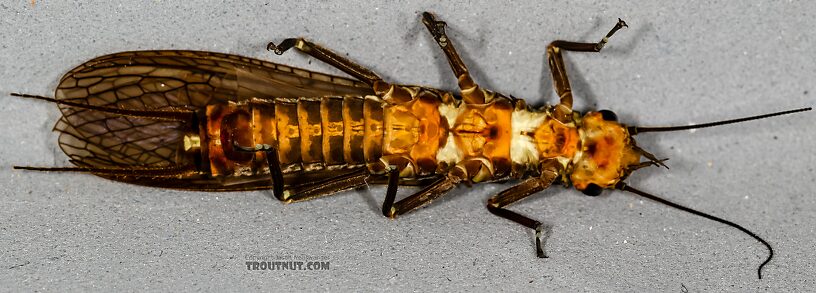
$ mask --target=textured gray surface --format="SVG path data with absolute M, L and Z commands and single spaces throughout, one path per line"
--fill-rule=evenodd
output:
M 0 127 L 0 290 L 48 291 L 166 289 L 240 290 L 247 289 L 387 290 L 542 289 L 548 291 L 678 290 L 771 291 L 812 290 L 816 244 L 813 235 L 816 222 L 814 131 L 815 113 L 810 113 L 694 132 L 668 133 L 640 137 L 640 146 L 670 159 L 671 170 L 648 169 L 632 176 L 632 185 L 741 224 L 769 240 L 778 254 L 765 269 L 765 279 L 756 280 L 756 268 L 767 255 L 763 246 L 734 229 L 616 191 L 593 199 L 559 186 L 512 207 L 553 226 L 547 246 L 550 259 L 535 259 L 531 232 L 511 222 L 492 216 L 483 208 L 487 198 L 507 185 L 460 187 L 445 198 L 397 220 L 384 219 L 378 212 L 384 189 L 380 187 L 284 206 L 264 192 L 228 193 L 184 192 L 126 185 L 87 175 L 13 171 L 11 165 L 64 166 L 69 164 L 55 143 L 56 133 L 49 132 L 59 115 L 55 105 L 10 97 L 8 91 L 51 95 L 61 74 L 82 62 L 102 54 L 135 49 L 192 49 L 232 53 L 329 72 L 330 68 L 291 52 L 279 57 L 264 51 L 265 42 L 301 35 L 347 55 L 391 80 L 453 89 L 456 84 L 443 58 L 419 21 L 419 11 L 430 10 L 449 23 L 449 31 L 478 81 L 489 88 L 534 101 L 554 101 L 543 47 L 553 39 L 596 41 L 621 17 L 629 23 L 601 54 L 567 54 L 578 109 L 615 109 L 624 123 L 658 125 L 696 123 L 814 105 L 816 3 L 808 1 L 697 2 L 692 4 L 578 1 L 497 3 L 346 4 L 342 1 L 310 3 L 222 4 L 215 1 L 145 1 L 138 4 L 80 4 L 69 1 L 7 1 L 0 5 Z M 330 271 L 247 271 L 246 256 L 302 256 L 322 257 L 330 261 Z

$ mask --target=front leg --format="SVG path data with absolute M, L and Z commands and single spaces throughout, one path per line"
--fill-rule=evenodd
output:
M 608 32 L 606 36 L 596 43 L 583 43 L 558 40 L 552 42 L 548 45 L 547 50 L 548 62 L 551 70 L 553 81 L 553 85 L 560 99 L 560 101 L 555 110 L 555 117 L 560 121 L 565 122 L 569 120 L 572 114 L 573 98 L 562 55 L 560 50 L 583 52 L 600 52 L 612 35 L 620 29 L 627 26 L 623 20 L 619 19 L 616 25 Z
M 488 95 L 475 83 L 469 73 L 466 65 L 460 57 L 450 39 L 445 32 L 446 23 L 442 21 L 437 21 L 433 15 L 428 12 L 424 12 L 422 21 L 431 34 L 438 45 L 444 52 L 454 74 L 457 78 L 463 100 L 469 104 L 484 104 Z

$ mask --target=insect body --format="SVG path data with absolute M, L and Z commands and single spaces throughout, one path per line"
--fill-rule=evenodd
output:
M 225 191 L 272 189 L 275 197 L 286 202 L 305 200 L 378 182 L 388 184 L 383 207 L 384 216 L 395 217 L 425 205 L 460 184 L 518 179 L 519 183 L 491 198 L 486 206 L 492 213 L 536 230 L 537 256 L 546 257 L 540 243 L 542 223 L 510 210 L 506 206 L 557 183 L 572 186 L 588 195 L 598 195 L 604 189 L 626 190 L 740 229 L 772 249 L 764 240 L 736 224 L 671 203 L 626 185 L 623 180 L 635 169 L 664 163 L 637 146 L 632 136 L 638 133 L 705 127 L 807 110 L 803 109 L 701 125 L 663 128 L 628 127 L 618 123 L 614 113 L 606 110 L 582 114 L 572 110 L 572 96 L 562 56 L 563 51 L 599 52 L 614 33 L 627 25 L 621 19 L 599 43 L 552 42 L 547 51 L 559 104 L 534 109 L 521 100 L 481 88 L 473 79 L 444 31 L 445 24 L 424 12 L 423 22 L 447 57 L 461 87 L 458 94 L 426 87 L 390 84 L 371 71 L 304 39 L 288 39 L 267 48 L 279 54 L 292 48 L 333 65 L 356 79 L 342 78 L 238 56 L 206 52 L 180 51 L 148 51 L 119 53 L 95 58 L 64 75 L 53 98 L 19 95 L 58 103 L 63 114 L 55 128 L 61 132 L 59 144 L 77 167 L 59 168 L 15 167 L 21 169 L 56 171 L 79 171 L 134 184 L 183 189 Z M 396 202 L 397 187 L 402 184 L 426 186 L 421 190 Z

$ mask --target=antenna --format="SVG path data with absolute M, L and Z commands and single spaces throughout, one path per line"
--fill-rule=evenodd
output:
M 813 110 L 811 107 L 772 113 L 729 120 L 693 125 L 681 126 L 655 127 L 643 127 L 631 126 L 627 128 L 630 135 L 634 135 L 646 132 L 663 132 L 683 130 L 705 128 L 748 121 L 761 119 L 771 117 L 801 112 Z
M 740 230 L 760 242 L 768 248 L 769 254 L 766 260 L 758 267 L 757 271 L 759 279 L 762 279 L 762 268 L 773 258 L 774 252 L 769 243 L 754 233 L 739 225 L 730 221 L 701 212 L 675 203 L 659 197 L 631 187 L 622 182 L 620 182 L 615 185 L 615 189 L 617 189 L 630 192 L 680 210 L 712 220 L 717 222 L 722 223 Z

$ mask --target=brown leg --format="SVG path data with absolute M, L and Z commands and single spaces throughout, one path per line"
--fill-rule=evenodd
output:
M 309 200 L 314 198 L 331 194 L 367 185 L 367 179 L 371 176 L 366 168 L 360 168 L 359 170 L 339 176 L 297 187 L 283 191 L 283 197 L 278 199 L 287 202 L 292 202 Z
M 383 204 L 382 211 L 383 215 L 390 217 L 393 205 L 395 200 L 398 187 L 399 183 L 399 172 L 396 167 L 390 166 L 388 172 L 388 183 L 387 187 L 386 196 Z
M 383 208 L 383 214 L 388 217 L 395 218 L 396 216 L 404 214 L 422 206 L 440 197 L 456 186 L 462 180 L 462 176 L 458 173 L 451 172 L 441 177 L 422 190 L 403 199 L 393 204 L 396 193 L 396 184 L 391 184 L 391 182 L 397 182 L 390 179 L 395 177 L 393 171 L 389 176 L 389 186 Z
M 573 99 L 569 82 L 561 53 L 561 50 L 583 52 L 600 52 L 612 35 L 620 29 L 627 26 L 624 21 L 619 19 L 616 24 L 607 34 L 602 40 L 596 43 L 582 43 L 557 40 L 549 44 L 547 48 L 548 61 L 553 77 L 553 84 L 560 101 L 555 111 L 556 117 L 562 121 L 570 115 L 572 110 Z
M 450 39 L 445 32 L 446 22 L 436 20 L 432 13 L 424 12 L 422 21 L 432 35 L 439 46 L 445 54 L 455 76 L 457 77 L 463 100 L 469 104 L 485 104 L 485 92 L 475 83 L 470 75 L 466 66 L 454 47 Z
M 366 168 L 361 168 L 355 171 L 324 180 L 299 186 L 289 189 L 284 189 L 284 180 L 278 156 L 278 150 L 269 145 L 261 144 L 251 147 L 240 146 L 233 138 L 233 149 L 237 151 L 246 152 L 256 152 L 261 151 L 265 152 L 268 166 L 272 178 L 273 192 L 274 196 L 278 199 L 285 202 L 290 202 L 303 201 L 367 185 L 367 181 L 370 177 L 370 174 Z
M 315 44 L 301 38 L 291 38 L 283 40 L 278 46 L 271 42 L 268 44 L 267 49 L 273 51 L 279 55 L 294 47 L 299 51 L 331 65 L 352 76 L 370 85 L 378 94 L 387 91 L 390 85 L 382 80 L 377 74 L 366 68 L 333 52 L 328 49 Z
M 273 190 L 273 194 L 278 200 L 285 201 L 287 196 L 284 192 L 284 185 L 283 174 L 280 165 L 277 148 L 276 149 L 269 145 L 264 144 L 260 144 L 253 147 L 247 147 L 239 145 L 233 137 L 233 150 L 241 152 L 253 152 L 264 151 L 272 181 Z
M 541 246 L 542 223 L 523 215 L 504 208 L 506 206 L 548 188 L 558 177 L 558 173 L 551 169 L 546 169 L 540 178 L 530 178 L 516 185 L 501 192 L 488 200 L 487 209 L 493 214 L 515 222 L 531 229 L 535 230 L 537 256 L 541 258 L 547 258 Z
M 265 155 L 270 173 L 272 177 L 273 189 L 273 195 L 280 200 L 284 200 L 285 194 L 283 190 L 284 185 L 283 174 L 280 165 L 277 149 L 271 149 L 266 151 Z

